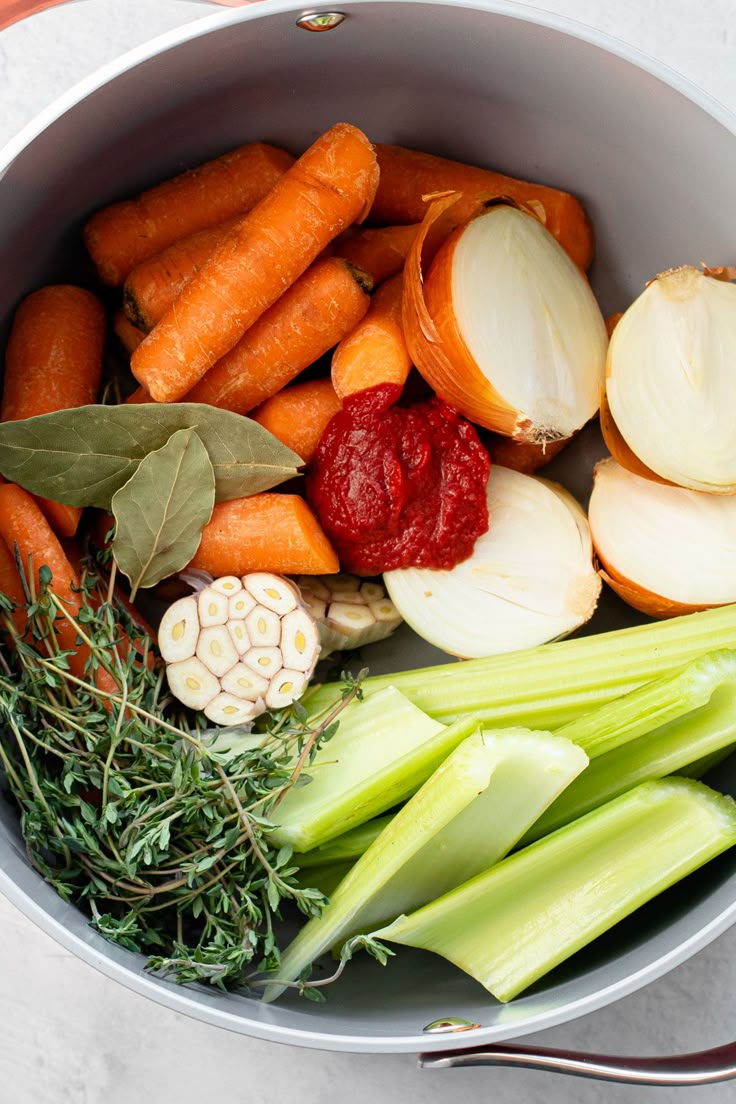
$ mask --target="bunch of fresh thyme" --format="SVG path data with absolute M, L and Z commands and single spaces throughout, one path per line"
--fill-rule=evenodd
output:
M 152 641 L 115 596 L 114 571 L 106 581 L 89 560 L 83 573 L 78 610 L 72 613 L 51 588 L 50 571 L 40 568 L 38 593 L 34 593 L 32 570 L 24 574 L 25 610 L 0 597 L 0 727 L 0 759 L 10 793 L 19 806 L 22 832 L 30 861 L 63 897 L 87 911 L 95 928 L 114 943 L 149 956 L 149 967 L 183 982 L 204 981 L 224 988 L 247 984 L 258 975 L 278 968 L 279 950 L 275 926 L 287 901 L 308 916 L 318 914 L 325 901 L 320 891 L 300 884 L 290 848 L 271 844 L 271 818 L 281 797 L 302 775 L 318 748 L 335 733 L 339 712 L 360 693 L 359 680 L 349 679 L 345 691 L 319 718 L 309 721 L 301 705 L 270 715 L 261 739 L 244 741 L 248 749 L 235 755 L 218 751 L 216 739 L 176 709 L 165 688 L 164 667 Z M 75 623 L 81 648 L 89 650 L 83 678 L 74 677 L 69 668 L 69 654 L 59 649 L 56 628 L 63 617 Z M 114 676 L 118 691 L 102 691 L 96 684 L 99 667 Z

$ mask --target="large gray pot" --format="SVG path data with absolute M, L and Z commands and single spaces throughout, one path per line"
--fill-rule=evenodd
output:
M 736 122 L 724 109 L 674 74 L 621 44 L 568 21 L 499 0 L 344 0 L 345 21 L 328 33 L 310 34 L 296 24 L 303 10 L 288 0 L 269 0 L 254 7 L 222 12 L 132 51 L 86 80 L 41 115 L 0 153 L 0 322 L 6 324 L 19 298 L 44 281 L 72 279 L 86 271 L 79 245 L 80 225 L 91 210 L 246 140 L 264 138 L 298 151 L 340 118 L 361 126 L 373 139 L 413 145 L 571 189 L 582 197 L 596 226 L 598 249 L 592 278 L 604 311 L 620 309 L 656 271 L 685 262 L 729 263 L 736 254 L 736 229 L 728 218 L 736 169 Z M 439 959 L 403 950 L 387 970 L 356 960 L 323 1007 L 295 1000 L 269 1007 L 242 996 L 175 986 L 145 974 L 143 959 L 105 942 L 29 868 L 13 815 L 3 805 L 0 811 L 0 888 L 27 915 L 70 950 L 131 988 L 174 1009 L 219 1026 L 270 1040 L 335 1050 L 433 1052 L 452 1045 L 484 1048 L 484 1059 L 557 1068 L 615 1078 L 686 1084 L 736 1075 L 732 1053 L 692 1056 L 675 1067 L 594 1062 L 491 1045 L 592 1011 L 655 979 L 707 944 L 736 920 L 736 854 L 726 855 L 649 905 L 509 1006 L 496 1004 L 474 982 Z M 567 461 L 567 481 L 584 494 L 598 441 L 589 437 Z M 407 636 L 402 650 L 382 653 L 374 667 L 416 666 L 433 658 Z M 426 1035 L 424 1025 L 451 1014 L 483 1025 L 459 1036 Z M 59 0 L 0 0 L 0 28 L 6 22 Z M 592 628 L 625 625 L 624 609 L 610 598 Z M 728 771 L 722 770 L 713 783 L 728 790 Z

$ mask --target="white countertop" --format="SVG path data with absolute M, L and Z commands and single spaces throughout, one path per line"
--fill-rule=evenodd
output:
M 279 1046 L 230 1034 L 184 1018 L 127 991 L 64 951 L 0 898 L 0 1101 L 12 1104 L 126 1104 L 142 1097 L 151 1104 L 198 1104 L 202 1100 L 249 1104 L 338 1104 L 349 1097 L 352 1104 L 441 1104 L 450 1093 L 467 1104 L 606 1104 L 679 1102 L 696 1090 L 661 1090 L 620 1087 L 513 1070 L 419 1072 L 410 1057 L 329 1054 Z M 0 33 L 0 146 L 40 109 L 89 71 L 156 33 L 207 13 L 207 8 L 189 0 L 90 0 L 41 15 Z M 674 1053 L 725 1043 L 736 1036 L 736 928 L 692 960 L 644 990 L 582 1020 L 525 1040 L 549 1046 L 609 1053 Z M 736 9 L 730 0 L 530 0 L 531 5 L 564 14 L 620 37 L 674 67 L 736 110 Z M 736 1082 L 697 1090 L 704 1104 L 736 1101 Z M 719 171 L 715 165 L 701 167 L 704 173 Z

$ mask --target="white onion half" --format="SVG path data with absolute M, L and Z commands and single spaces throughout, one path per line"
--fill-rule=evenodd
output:
M 624 442 L 640 461 L 657 475 L 676 484 L 709 493 L 736 494 L 736 286 L 707 275 L 688 265 L 659 275 L 632 304 L 615 327 L 608 352 L 606 391 L 611 414 Z M 617 459 L 630 466 L 624 454 L 616 450 Z
M 406 622 L 423 638 L 450 653 L 466 659 L 529 648 L 572 633 L 593 615 L 602 584 L 592 562 L 592 545 L 584 513 L 568 493 L 545 481 L 494 465 L 486 488 L 490 522 L 488 531 L 477 540 L 472 556 L 449 571 L 409 568 L 383 574 L 390 597 Z
M 597 464 L 589 510 L 590 527 L 595 548 L 604 570 L 604 577 L 623 599 L 636 608 L 653 616 L 667 617 L 736 601 L 736 497 L 718 496 L 654 482 L 626 470 L 612 459 Z

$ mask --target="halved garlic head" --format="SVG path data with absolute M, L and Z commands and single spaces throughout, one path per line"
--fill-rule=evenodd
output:
M 303 602 L 316 624 L 322 646 L 321 659 L 336 651 L 351 650 L 388 638 L 401 623 L 401 616 L 380 583 L 363 581 L 356 576 L 342 573 L 330 576 L 300 576 L 297 581 Z M 290 662 L 293 653 L 287 650 L 284 636 L 284 664 L 301 670 L 301 662 Z M 285 635 L 289 617 L 284 622 Z
M 602 585 L 593 563 L 592 545 L 584 513 L 572 496 L 551 483 L 494 465 L 488 481 L 487 494 L 490 522 L 488 531 L 477 540 L 471 557 L 448 571 L 409 568 L 385 573 L 384 579 L 391 598 L 404 619 L 426 640 L 450 653 L 465 658 L 480 657 L 532 647 L 569 634 L 592 617 Z
M 511 206 L 499 205 L 486 211 L 449 236 L 433 261 L 424 286 L 424 296 L 444 356 L 432 357 L 431 342 L 418 338 L 428 356 L 416 357 L 421 372 L 439 395 L 476 423 L 519 440 L 542 444 L 570 437 L 597 413 L 603 384 L 607 339 L 604 320 L 587 280 L 560 245 L 536 218 Z M 411 350 L 418 336 L 415 332 L 407 338 Z
M 320 638 L 314 619 L 301 602 L 296 586 L 286 578 L 261 572 L 239 578 L 229 576 L 205 582 L 196 597 L 181 598 L 164 613 L 159 630 L 159 648 L 167 666 L 167 677 L 171 693 L 188 708 L 202 711 L 211 722 L 221 725 L 245 725 L 267 710 L 287 707 L 303 694 L 320 654 Z
M 635 457 L 659 477 L 684 487 L 717 494 L 736 494 L 736 313 L 736 287 L 688 266 L 665 272 L 653 280 L 617 323 L 609 347 L 606 374 L 606 396 L 615 427 Z M 615 437 L 605 437 L 617 461 L 645 475 L 624 451 L 616 447 Z
M 712 495 L 679 487 L 663 485 L 631 473 L 611 459 L 597 464 L 589 510 L 589 519 L 594 545 L 608 583 L 630 606 L 656 617 L 669 617 L 736 601 L 736 497 Z

